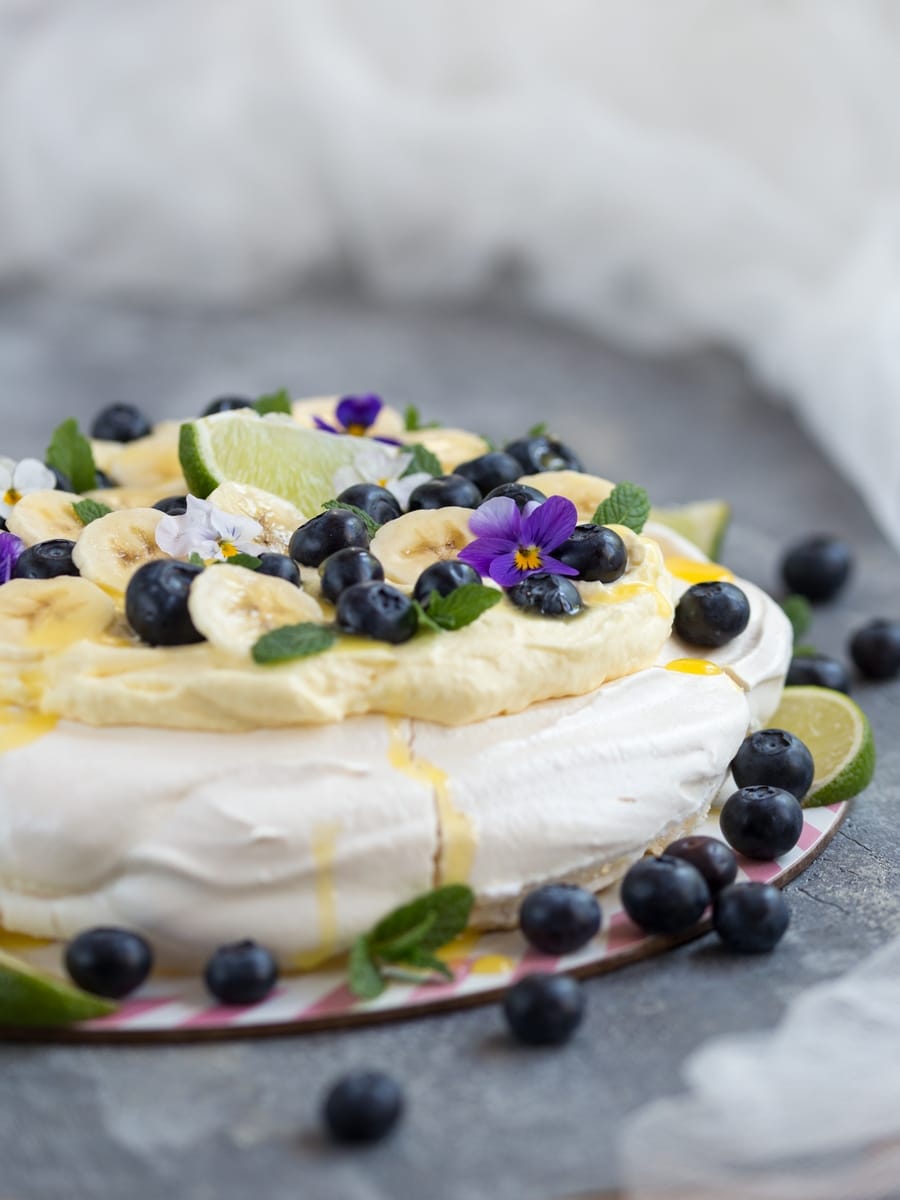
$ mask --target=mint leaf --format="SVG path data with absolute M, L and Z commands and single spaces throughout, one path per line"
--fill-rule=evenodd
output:
M 442 596 L 436 591 L 432 592 L 428 600 L 426 615 L 429 622 L 443 630 L 454 631 L 469 625 L 486 611 L 498 603 L 502 597 L 502 592 L 498 589 L 475 583 L 461 585 L 447 596 Z
M 433 476 L 440 476 L 444 473 L 438 458 L 422 444 L 416 443 L 410 443 L 403 448 L 403 452 L 412 454 L 412 459 L 407 468 L 403 473 L 403 477 L 420 472 L 427 473 Z
M 389 961 L 403 961 L 410 952 L 416 948 L 435 922 L 435 915 L 433 911 L 426 914 L 422 921 L 411 929 L 388 942 L 380 942 L 377 947 L 379 956 Z
M 442 960 L 420 948 L 413 948 L 403 962 L 413 967 L 438 973 L 449 980 L 453 981 L 453 972 Z
M 536 437 L 545 436 L 548 432 L 548 426 L 546 422 L 541 422 L 532 426 L 527 432 L 527 437 Z
M 792 653 L 794 657 L 810 657 L 818 654 L 818 650 L 814 645 L 807 643 L 802 643 L 794 646 Z
M 433 620 L 426 609 L 417 600 L 413 599 L 413 606 L 418 618 L 418 628 L 420 632 L 441 632 L 442 628 L 437 622 Z
M 261 565 L 261 559 L 255 556 L 242 553 L 237 553 L 223 560 L 215 565 L 224 565 L 241 566 L 251 570 L 257 570 Z
M 202 567 L 206 567 L 206 562 L 198 552 L 194 551 L 189 555 L 188 561 L 190 564 Z
M 368 534 L 371 539 L 377 533 L 381 526 L 374 518 L 363 510 L 349 503 L 336 499 L 332 499 L 325 502 L 322 506 L 324 510 L 342 509 L 351 512 L 361 520 L 365 526 Z
M 337 639 L 336 631 L 328 627 L 314 623 L 307 622 L 282 627 L 271 631 L 257 640 L 252 649 L 253 660 L 260 665 L 270 665 L 315 655 L 324 651 L 331 647 Z
M 790 622 L 793 629 L 793 636 L 795 642 L 804 636 L 810 626 L 812 618 L 812 612 L 810 604 L 804 596 L 797 594 L 793 594 L 786 597 L 781 605 Z
M 424 894 L 393 911 L 376 924 L 368 939 L 373 952 L 377 955 L 382 944 L 392 942 L 422 925 L 430 915 L 434 918 L 421 936 L 418 944 L 424 951 L 433 951 L 446 944 L 466 928 L 474 899 L 474 894 L 468 886 L 460 884 L 449 884 Z
M 644 488 L 629 482 L 622 482 L 614 487 L 612 492 L 598 507 L 591 522 L 598 525 L 616 524 L 625 526 L 637 533 L 641 532 L 649 516 L 651 506 L 647 492 Z
M 291 415 L 292 411 L 291 399 L 288 390 L 283 388 L 275 393 L 262 396 L 254 402 L 252 407 L 261 415 L 265 415 L 269 413 L 279 413 Z
M 348 966 L 349 978 L 349 987 L 352 993 L 362 999 L 374 999 L 384 991 L 386 985 L 379 968 L 372 957 L 367 938 L 362 936 L 355 940 L 351 947 Z
M 82 492 L 92 489 L 96 483 L 96 468 L 90 443 L 86 437 L 80 432 L 77 421 L 72 417 L 61 423 L 53 432 L 45 457 L 47 464 L 67 476 L 76 492 Z
M 107 515 L 113 511 L 110 507 L 92 499 L 86 499 L 73 503 L 72 507 L 76 515 L 83 525 L 87 525 L 103 516 Z

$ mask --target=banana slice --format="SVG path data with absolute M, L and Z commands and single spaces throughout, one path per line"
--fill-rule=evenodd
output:
M 609 496 L 615 484 L 604 478 L 570 470 L 563 470 L 523 476 L 516 482 L 537 488 L 547 496 L 562 495 L 569 499 L 576 505 L 579 523 L 586 523 L 591 520 L 599 504 Z
M 73 552 L 73 559 L 82 576 L 118 596 L 123 595 L 134 572 L 146 562 L 167 557 L 156 543 L 156 528 L 164 513 L 152 508 L 134 508 L 113 512 L 92 522 L 84 528 Z
M 322 621 L 322 611 L 316 601 L 288 581 L 236 566 L 218 565 L 207 568 L 194 581 L 190 590 L 188 605 L 192 621 L 198 630 L 216 647 L 235 655 L 247 655 L 260 637 L 274 629 L 287 625 Z
M 96 489 L 85 493 L 86 496 L 99 502 L 114 510 L 130 508 L 150 508 L 158 501 L 165 498 L 186 493 L 186 484 L 183 476 L 153 484 L 141 486 L 126 486 Z
M 335 410 L 341 396 L 306 398 L 292 403 L 292 414 L 295 421 L 307 428 L 316 428 L 313 417 L 318 417 L 331 424 L 335 424 Z M 377 418 L 369 432 L 373 436 L 399 438 L 404 434 L 404 418 L 398 410 L 386 405 L 380 411 Z
M 262 526 L 263 532 L 257 539 L 269 552 L 286 554 L 292 536 L 296 529 L 309 519 L 292 503 L 263 489 L 249 485 L 226 481 L 206 497 L 211 504 L 227 513 L 249 517 L 255 520 Z
M 83 639 L 96 637 L 104 632 L 115 619 L 115 607 L 111 599 L 94 584 L 83 578 L 65 576 L 47 580 L 14 579 L 0 588 L 0 639 L 4 646 L 42 651 L 57 651 Z
M 120 446 L 111 452 L 108 443 L 99 443 L 100 457 L 104 464 L 103 468 L 120 486 L 135 487 L 149 486 L 162 482 L 180 479 L 181 484 L 168 494 L 181 494 L 187 490 L 183 480 L 178 451 L 180 421 L 166 421 L 157 425 L 151 434 Z
M 54 539 L 77 540 L 85 528 L 74 512 L 73 504 L 84 498 L 80 495 L 56 490 L 29 492 L 17 502 L 7 520 L 8 530 L 17 536 L 28 546 Z
M 481 456 L 489 451 L 489 446 L 486 440 L 478 435 L 465 430 L 446 427 L 437 427 L 430 429 L 395 433 L 391 435 L 406 443 L 415 443 L 422 444 L 438 458 L 445 473 L 449 473 L 459 464 Z
M 383 525 L 372 540 L 370 550 L 383 565 L 386 580 L 401 587 L 412 588 L 422 571 L 437 561 L 457 558 L 460 550 L 474 539 L 468 525 L 473 509 L 452 506 L 434 510 L 419 510 L 413 511 Z

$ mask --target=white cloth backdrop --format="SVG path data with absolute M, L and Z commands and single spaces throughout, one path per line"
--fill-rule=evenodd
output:
M 641 346 L 672 346 L 716 338 L 737 347 L 766 381 L 785 393 L 900 546 L 900 5 L 890 0 L 370 0 L 161 0 L 138 6 L 115 0 L 0 0 L 0 283 L 36 277 L 66 287 L 225 301 L 283 290 L 334 266 L 352 269 L 379 293 L 458 297 L 480 294 L 511 273 L 532 305 Z

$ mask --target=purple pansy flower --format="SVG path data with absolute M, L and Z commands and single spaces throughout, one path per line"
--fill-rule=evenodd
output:
M 363 437 L 368 435 L 368 430 L 374 425 L 383 406 L 383 401 L 375 393 L 359 396 L 346 396 L 340 399 L 336 407 L 335 414 L 336 425 L 328 422 L 317 416 L 312 417 L 318 429 L 330 433 Z M 394 439 L 377 437 L 374 440 L 393 445 L 401 444 Z
M 17 561 L 24 549 L 24 542 L 13 534 L 5 531 L 0 533 L 0 585 L 8 582 L 13 576 Z
M 573 576 L 579 574 L 576 569 L 552 557 L 551 553 L 571 536 L 577 523 L 577 511 L 573 502 L 557 494 L 542 502 L 530 502 L 521 511 L 511 497 L 497 497 L 484 503 L 471 516 L 468 527 L 477 537 L 458 554 L 459 559 L 474 567 L 482 576 L 487 575 L 502 587 L 509 588 L 531 575 L 542 572 Z

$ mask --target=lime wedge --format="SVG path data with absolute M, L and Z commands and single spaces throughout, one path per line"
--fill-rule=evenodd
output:
M 694 543 L 707 557 L 716 560 L 731 517 L 731 506 L 723 500 L 712 499 L 698 501 L 676 507 L 652 507 L 649 519 L 665 525 Z
M 289 417 L 258 418 L 239 411 L 219 414 L 183 424 L 180 431 L 179 456 L 185 477 L 192 494 L 204 498 L 223 482 L 236 482 L 261 488 L 289 500 L 308 516 L 314 515 L 326 500 L 335 497 L 334 474 L 339 467 L 352 463 L 360 450 L 362 439 L 303 428 Z
M 806 744 L 813 756 L 815 767 L 813 783 L 803 802 L 806 807 L 825 805 L 845 800 L 861 792 L 873 778 L 876 756 L 874 740 L 868 719 L 858 705 L 843 693 L 815 686 L 797 686 L 785 688 L 779 707 L 769 722 L 770 727 L 782 728 L 796 735 Z
M 117 1005 L 109 1001 L 82 991 L 72 985 L 38 970 L 23 960 L 0 950 L 0 1026 L 51 1027 L 106 1016 L 116 1011 Z

